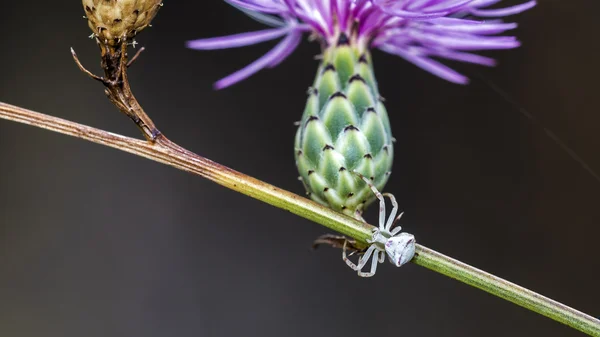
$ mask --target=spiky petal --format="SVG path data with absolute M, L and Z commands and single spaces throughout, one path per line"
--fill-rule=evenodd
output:
M 225 37 L 195 40 L 188 43 L 189 47 L 195 49 L 219 49 L 245 46 L 284 36 L 284 40 L 265 56 L 216 84 L 219 89 L 232 85 L 265 68 L 274 67 L 289 55 L 299 44 L 299 36 L 305 32 L 310 32 L 326 46 L 333 46 L 341 34 L 352 37 L 361 48 L 376 48 L 401 57 L 427 71 L 451 82 L 462 84 L 469 83 L 467 78 L 439 62 L 439 58 L 490 66 L 495 65 L 495 60 L 471 53 L 478 50 L 517 48 L 520 44 L 515 37 L 498 35 L 515 28 L 516 24 L 496 20 L 486 21 L 478 18 L 496 18 L 517 14 L 536 6 L 534 0 L 510 7 L 490 8 L 503 0 L 224 0 L 258 21 L 274 27 L 273 29 Z

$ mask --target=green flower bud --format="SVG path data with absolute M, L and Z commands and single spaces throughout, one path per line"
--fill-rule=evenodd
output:
M 300 177 L 312 199 L 329 207 L 352 216 L 357 212 L 361 212 L 376 199 L 368 185 L 353 172 L 358 172 L 369 179 L 377 189 L 382 190 L 388 180 L 393 160 L 393 141 L 387 112 L 379 96 L 377 85 L 374 77 L 370 55 L 347 43 L 342 43 L 325 50 L 322 63 L 318 71 L 315 82 L 309 93 L 309 97 L 295 140 L 295 155 Z

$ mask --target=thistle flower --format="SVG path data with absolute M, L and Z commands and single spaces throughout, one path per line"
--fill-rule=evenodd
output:
M 380 97 L 374 74 L 370 50 L 377 49 L 399 56 L 429 72 L 453 83 L 466 84 L 469 79 L 436 60 L 445 59 L 489 66 L 496 65 L 493 59 L 472 53 L 477 50 L 510 49 L 520 45 L 515 37 L 498 35 L 517 27 L 515 23 L 505 23 L 496 19 L 487 22 L 478 18 L 496 18 L 520 13 L 537 5 L 533 0 L 514 6 L 490 9 L 502 0 L 224 0 L 252 18 L 272 28 L 229 36 L 188 41 L 188 48 L 204 50 L 222 49 L 246 46 L 284 37 L 273 49 L 249 65 L 215 83 L 217 89 L 228 87 L 249 77 L 262 69 L 275 67 L 291 54 L 299 44 L 304 33 L 310 33 L 312 38 L 320 42 L 322 47 L 321 63 L 314 83 L 309 92 L 307 103 L 295 140 L 295 157 L 301 179 L 312 199 L 350 215 L 359 213 L 374 200 L 368 186 L 352 173 L 357 172 L 371 179 L 377 189 L 382 190 L 389 176 L 393 157 L 393 139 L 387 113 Z
M 158 11 L 162 4 L 162 0 L 81 0 L 88 19 L 89 25 L 97 38 L 104 43 L 114 45 L 133 38 L 139 32 L 148 26 Z
M 374 48 L 399 56 L 432 73 L 451 82 L 465 84 L 468 79 L 433 59 L 433 57 L 491 66 L 496 65 L 493 59 L 468 53 L 475 50 L 510 49 L 521 45 L 514 36 L 495 36 L 517 27 L 516 23 L 506 23 L 495 20 L 483 21 L 476 18 L 494 18 L 518 14 L 535 6 L 536 2 L 532 0 L 515 6 L 493 9 L 488 9 L 502 0 L 224 0 L 259 21 L 274 28 L 270 29 L 217 38 L 202 39 L 188 42 L 188 47 L 202 50 L 223 49 L 250 45 L 286 36 L 275 48 L 250 65 L 216 83 L 216 88 L 223 88 L 236 83 L 265 68 L 272 68 L 288 57 L 299 44 L 302 33 L 309 32 L 327 46 L 333 46 L 342 33 L 350 38 L 355 45 L 363 50 Z

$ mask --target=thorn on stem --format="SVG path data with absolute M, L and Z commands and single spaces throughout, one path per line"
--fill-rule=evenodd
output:
M 77 54 L 76 53 L 73 48 L 71 48 L 71 52 L 74 60 L 81 71 L 83 72 L 91 78 L 98 81 L 103 82 L 101 83 L 106 84 L 109 82 L 104 78 L 96 75 L 92 73 L 84 67 L 78 58 Z
M 131 59 L 127 64 L 126 67 L 130 67 L 139 57 L 142 52 L 145 51 L 145 47 L 141 47 Z

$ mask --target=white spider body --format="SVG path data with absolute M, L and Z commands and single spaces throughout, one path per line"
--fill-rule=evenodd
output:
M 380 205 L 379 228 L 376 228 L 373 232 L 372 238 L 366 242 L 371 244 L 364 254 L 359 259 L 357 264 L 355 264 L 347 258 L 346 249 L 346 243 L 344 243 L 343 252 L 343 259 L 353 270 L 357 271 L 359 276 L 366 277 L 370 277 L 375 274 L 378 263 L 382 263 L 387 255 L 391 263 L 398 267 L 402 266 L 411 260 L 415 253 L 415 239 L 413 235 L 406 233 L 400 233 L 401 227 L 392 228 L 396 221 L 400 219 L 403 213 L 401 213 L 396 219 L 395 216 L 398 210 L 398 205 L 393 195 L 386 193 L 382 195 L 371 183 L 367 178 L 357 173 L 370 187 L 380 201 Z M 385 202 L 383 196 L 390 198 L 393 208 L 386 223 Z M 362 269 L 366 264 L 373 255 L 371 266 L 370 272 L 362 272 Z
M 399 267 L 409 262 L 414 257 L 415 251 L 415 238 L 412 234 L 406 233 L 399 233 L 398 235 L 390 238 L 387 240 L 385 247 L 386 252 L 391 263 L 398 267 Z

